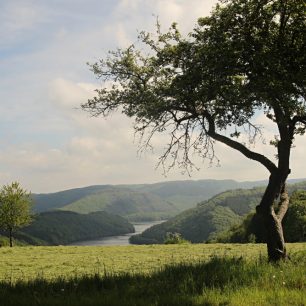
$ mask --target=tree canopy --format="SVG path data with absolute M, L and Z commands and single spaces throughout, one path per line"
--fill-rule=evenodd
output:
M 31 201 L 30 194 L 20 186 L 18 182 L 13 182 L 12 184 L 3 186 L 0 191 L 0 228 L 4 230 L 9 232 L 10 244 L 12 248 L 12 233 L 17 229 L 27 225 L 32 222 L 31 205 Z
M 189 150 L 193 148 L 202 156 L 211 159 L 215 157 L 212 140 L 220 141 L 240 151 L 245 155 L 262 163 L 270 172 L 275 170 L 275 165 L 265 157 L 249 150 L 243 144 L 236 141 L 241 135 L 241 127 L 246 128 L 250 136 L 257 136 L 261 129 L 251 122 L 257 110 L 263 110 L 267 117 L 278 125 L 280 134 L 277 143 L 284 138 L 293 138 L 295 134 L 304 133 L 306 120 L 305 105 L 305 31 L 305 1 L 238 1 L 226 1 L 227 5 L 218 5 L 210 17 L 200 18 L 196 27 L 187 39 L 182 37 L 175 23 L 166 34 L 161 33 L 158 23 L 156 36 L 142 31 L 139 38 L 151 50 L 147 54 L 132 44 L 128 49 L 110 52 L 110 56 L 92 65 L 93 72 L 104 81 L 112 81 L 111 90 L 106 87 L 97 90 L 97 96 L 82 106 L 95 115 L 105 114 L 118 109 L 128 116 L 135 118 L 136 130 L 140 132 L 149 131 L 148 141 L 153 133 L 170 131 L 171 139 L 168 149 L 160 160 L 170 156 L 177 158 L 181 149 L 184 153 L 180 161 L 190 165 Z M 223 135 L 226 130 L 231 134 L 227 138 Z
M 92 69 L 96 76 L 112 84 L 96 90 L 97 95 L 82 106 L 94 116 L 107 116 L 110 112 L 118 110 L 130 117 L 135 118 L 135 130 L 142 135 L 144 148 L 150 146 L 153 134 L 164 132 L 169 133 L 170 137 L 166 150 L 160 158 L 160 164 L 164 165 L 168 158 L 172 158 L 171 167 L 177 164 L 188 169 L 193 165 L 190 153 L 195 152 L 212 162 L 218 160 L 214 148 L 214 142 L 221 142 L 263 165 L 270 174 L 269 184 L 257 211 L 266 217 L 266 227 L 273 226 L 268 232 L 275 233 L 281 231 L 281 221 L 287 210 L 289 200 L 286 190 L 286 180 L 290 172 L 290 154 L 295 135 L 304 135 L 306 124 L 305 89 L 306 53 L 306 5 L 304 0 L 227 0 L 217 5 L 209 17 L 200 18 L 193 31 L 185 38 L 180 33 L 177 24 L 173 24 L 167 33 L 162 33 L 159 23 L 155 34 L 141 32 L 139 39 L 143 46 L 133 45 L 124 50 L 118 49 L 110 53 L 108 57 L 92 65 Z M 275 125 L 278 134 L 270 142 L 276 147 L 277 163 L 252 149 L 246 145 L 246 135 L 249 143 L 253 143 L 262 132 L 261 127 L 254 124 L 258 112 L 263 112 Z M 284 249 L 282 233 L 278 233 L 279 239 L 272 249 Z M 273 206 L 274 200 L 281 194 L 279 212 L 274 211 Z

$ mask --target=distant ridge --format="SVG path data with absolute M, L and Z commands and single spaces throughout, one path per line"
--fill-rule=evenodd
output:
M 220 180 L 206 179 L 204 180 L 192 180 L 172 181 L 149 184 L 109 185 L 97 185 L 66 190 L 54 193 L 40 194 L 33 194 L 34 206 L 34 210 L 37 212 L 49 211 L 58 209 L 72 211 L 79 213 L 86 213 L 104 210 L 110 213 L 114 213 L 135 221 L 154 220 L 167 219 L 185 210 L 196 206 L 196 204 L 212 197 L 222 192 L 240 188 L 247 189 L 266 185 L 267 181 L 254 181 L 238 182 L 234 180 Z M 303 179 L 291 179 L 290 183 L 303 181 Z

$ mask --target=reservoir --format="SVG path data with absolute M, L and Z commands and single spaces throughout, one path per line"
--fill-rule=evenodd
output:
M 129 245 L 129 238 L 134 235 L 142 233 L 145 230 L 154 225 L 159 224 L 163 222 L 165 222 L 165 220 L 161 221 L 139 222 L 137 222 L 133 223 L 135 229 L 135 233 L 131 233 L 123 235 L 116 236 L 104 237 L 100 239 L 75 242 L 68 245 L 75 246 L 92 246 L 113 245 Z

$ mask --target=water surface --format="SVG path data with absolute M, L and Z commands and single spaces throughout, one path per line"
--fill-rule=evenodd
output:
M 68 245 L 77 246 L 90 246 L 111 245 L 128 245 L 130 244 L 129 239 L 131 236 L 142 233 L 145 230 L 154 225 L 159 224 L 163 222 L 165 222 L 165 220 L 161 221 L 159 221 L 141 222 L 133 223 L 135 229 L 135 233 L 131 233 L 122 235 L 106 237 L 104 237 L 100 239 L 92 240 L 88 240 L 76 242 L 70 244 Z

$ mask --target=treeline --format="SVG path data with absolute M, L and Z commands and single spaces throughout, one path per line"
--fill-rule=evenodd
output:
M 133 232 L 135 231 L 134 226 L 125 219 L 117 215 L 111 214 L 103 211 L 86 214 L 79 214 L 74 212 L 64 211 L 52 211 L 38 214 L 30 225 L 21 229 L 14 234 L 14 238 L 18 240 L 18 244 L 45 245 L 63 245 L 78 241 L 94 239 L 116 235 L 120 235 Z M 2 238 L 2 244 L 6 244 L 7 240 L 8 239 Z M 4 236 L 6 232 L 0 233 Z
M 48 194 L 33 195 L 34 208 L 37 212 L 50 211 L 55 209 L 74 212 L 84 214 L 100 211 L 105 211 L 111 214 L 119 215 L 131 221 L 147 221 L 167 219 L 176 215 L 179 211 L 174 205 L 153 194 L 131 190 L 125 187 L 107 186 L 93 186 L 89 187 L 64 191 L 56 193 Z
M 306 191 L 295 191 L 290 198 L 290 204 L 286 215 L 283 221 L 283 226 L 285 241 L 290 242 L 306 242 Z M 234 243 L 245 243 L 252 242 L 265 243 L 265 229 L 260 218 L 253 212 L 245 218 L 241 224 L 233 226 L 227 231 L 218 234 L 215 238 L 210 240 L 209 242 Z
M 234 241 L 234 239 L 241 242 L 246 242 L 253 238 L 251 230 L 246 231 L 244 239 L 236 238 L 244 235 L 237 234 L 243 231 L 240 224 L 250 224 L 250 228 L 262 230 L 261 226 L 255 223 L 257 216 L 248 215 L 255 211 L 256 204 L 257 206 L 264 191 L 264 187 L 250 189 L 241 189 L 226 191 L 206 201 L 199 203 L 195 208 L 187 210 L 163 223 L 152 227 L 143 232 L 142 234 L 133 236 L 130 239 L 131 243 L 138 244 L 148 244 L 163 243 L 168 232 L 181 234 L 182 238 L 194 243 L 198 243 L 210 241 Z M 290 194 L 297 190 L 306 190 L 306 182 L 301 182 L 295 184 L 289 185 L 289 190 Z M 284 222 L 290 223 L 290 216 L 295 206 L 291 204 L 291 208 L 288 212 Z M 232 234 L 227 234 L 228 229 L 234 233 L 232 238 L 227 238 Z M 293 195 L 291 202 L 295 200 L 298 195 Z M 286 227 L 285 231 L 292 235 Z

